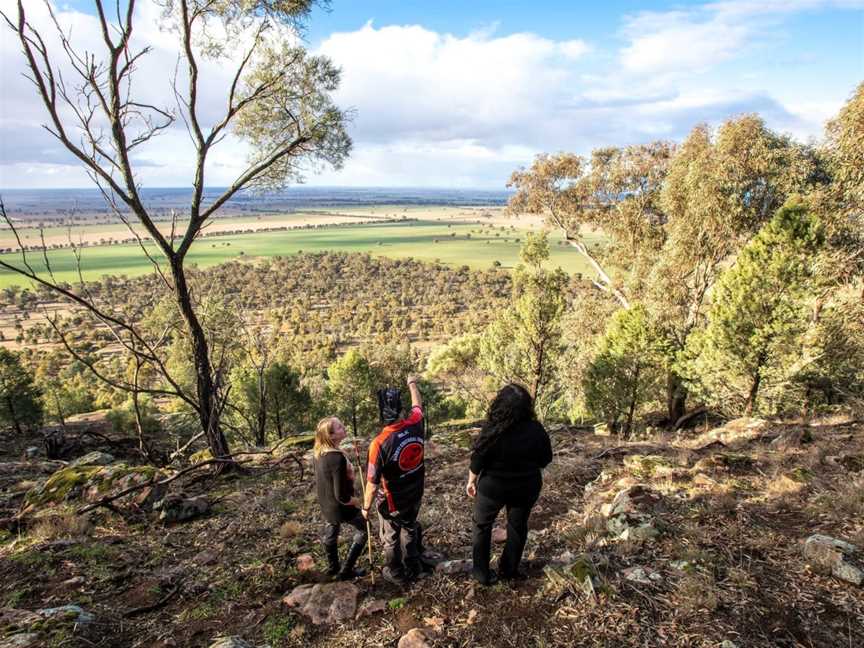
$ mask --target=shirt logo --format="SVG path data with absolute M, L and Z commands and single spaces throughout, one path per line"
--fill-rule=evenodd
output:
M 408 472 L 413 471 L 423 462 L 424 452 L 423 444 L 415 441 L 404 446 L 399 453 L 398 464 L 401 471 Z

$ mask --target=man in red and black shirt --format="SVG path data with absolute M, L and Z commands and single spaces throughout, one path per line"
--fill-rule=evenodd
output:
M 382 389 L 378 394 L 381 419 L 385 426 L 370 444 L 363 514 L 367 516 L 376 495 L 379 518 L 379 529 L 385 556 L 383 575 L 389 581 L 401 584 L 421 572 L 422 531 L 418 518 L 423 495 L 425 474 L 424 455 L 425 438 L 421 397 L 414 377 L 409 377 L 407 384 L 411 395 L 411 410 L 407 418 L 400 418 L 402 409 L 400 391 L 394 388 Z M 404 565 L 402 551 L 403 540 L 405 547 Z

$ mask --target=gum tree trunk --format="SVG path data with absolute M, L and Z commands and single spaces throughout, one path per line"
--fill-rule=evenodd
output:
M 219 415 L 216 399 L 216 393 L 209 356 L 209 351 L 205 333 L 193 309 L 183 266 L 181 260 L 173 259 L 171 265 L 176 299 L 189 331 L 196 377 L 196 388 L 199 420 L 213 458 L 222 458 L 229 455 L 229 447 L 220 426 Z

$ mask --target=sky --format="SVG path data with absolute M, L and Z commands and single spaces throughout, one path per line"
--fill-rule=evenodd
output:
M 607 0 L 602 2 L 487 0 L 332 0 L 328 10 L 315 9 L 303 37 L 309 51 L 329 57 L 342 69 L 342 82 L 333 99 L 354 115 L 348 129 L 355 146 L 343 170 L 315 169 L 306 175 L 307 185 L 335 186 L 503 188 L 512 170 L 528 165 L 538 153 L 564 151 L 587 154 L 595 147 L 637 144 L 659 139 L 681 141 L 697 123 L 716 125 L 741 113 L 758 112 L 771 128 L 804 141 L 819 141 L 826 121 L 837 113 L 864 76 L 864 0 L 724 0 L 689 2 Z M 47 113 L 23 73 L 25 62 L 12 32 L 0 23 L 0 188 L 85 187 L 92 184 L 79 163 L 43 128 Z M 142 98 L 163 105 L 171 100 L 170 79 L 176 60 L 177 38 L 158 26 L 158 9 L 148 0 L 139 0 L 135 21 L 136 43 L 153 47 L 137 72 L 136 88 Z M 136 179 L 143 187 L 190 186 L 195 152 L 181 119 L 133 156 Z M 51 4 L 74 46 L 99 53 L 99 33 L 92 1 L 58 0 Z M 216 148 L 206 173 L 208 186 L 227 186 L 245 167 L 247 145 L 232 135 Z M 228 65 L 202 64 L 204 120 L 217 121 L 230 78 Z M 48 29 L 49 17 L 40 0 L 24 3 L 34 23 Z M 45 40 L 53 60 L 63 60 L 56 39 Z M 0 10 L 14 13 L 15 0 L 0 0 Z

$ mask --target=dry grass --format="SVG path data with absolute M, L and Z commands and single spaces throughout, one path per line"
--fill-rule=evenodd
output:
M 713 613 L 719 605 L 719 593 L 713 577 L 707 574 L 696 572 L 686 574 L 677 582 L 676 595 L 679 609 L 686 614 Z
M 76 538 L 89 536 L 93 530 L 93 525 L 87 517 L 69 513 L 64 513 L 42 518 L 34 525 L 30 532 L 31 536 L 41 541 L 49 541 L 61 539 Z
M 302 535 L 304 530 L 304 525 L 299 522 L 293 521 L 286 521 L 281 526 L 279 530 L 279 536 L 283 539 L 290 539 Z

